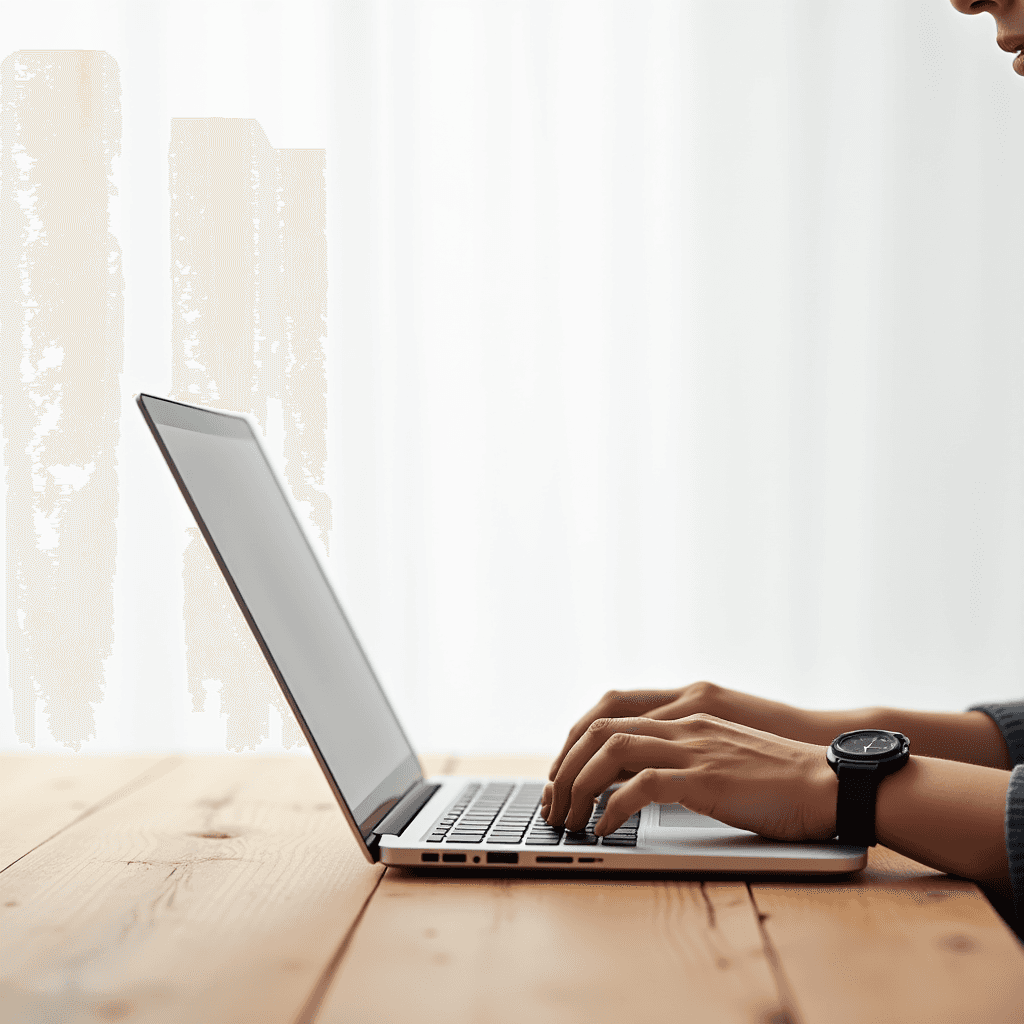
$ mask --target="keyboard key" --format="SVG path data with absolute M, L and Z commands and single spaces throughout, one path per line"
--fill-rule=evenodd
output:
M 591 833 L 583 832 L 578 833 L 565 833 L 564 845 L 596 845 L 599 838 Z

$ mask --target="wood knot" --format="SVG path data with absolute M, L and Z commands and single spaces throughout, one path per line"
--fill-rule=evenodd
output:
M 939 945 L 946 949 L 956 953 L 965 954 L 976 951 L 977 947 L 977 943 L 970 936 L 963 934 L 955 933 L 950 935 L 944 936 L 939 940 Z
M 191 834 L 196 838 L 215 839 L 221 840 L 234 838 L 233 836 L 227 833 L 215 831 L 208 831 L 204 832 Z
M 103 1020 L 114 1021 L 121 1020 L 131 1014 L 134 1008 L 132 1004 L 128 1001 L 115 999 L 98 1005 L 95 1009 L 95 1015 Z

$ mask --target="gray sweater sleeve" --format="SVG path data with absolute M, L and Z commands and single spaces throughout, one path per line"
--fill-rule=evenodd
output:
M 1024 936 L 1024 701 L 974 704 L 966 710 L 979 710 L 990 716 L 1000 729 L 1015 767 L 1011 774 L 1007 795 L 1005 818 L 1005 833 L 1010 874 L 1018 934 Z

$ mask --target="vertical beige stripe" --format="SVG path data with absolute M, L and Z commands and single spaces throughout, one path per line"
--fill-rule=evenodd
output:
M 266 431 L 271 407 L 281 407 L 287 482 L 296 501 L 309 503 L 312 519 L 326 548 L 332 508 L 325 489 L 327 409 L 325 351 L 327 294 L 325 156 L 324 150 L 275 150 L 258 123 L 250 119 L 198 119 L 172 118 L 169 166 L 172 301 L 172 395 L 182 400 L 252 413 Z M 220 682 L 221 708 L 227 719 L 227 745 L 235 750 L 257 745 L 268 733 L 268 707 L 273 703 L 283 715 L 285 745 L 301 741 L 297 727 L 199 533 L 193 527 L 185 555 L 185 631 L 189 685 L 196 711 L 205 705 L 207 682 Z
M 103 51 L 16 51 L 2 63 L 2 127 L 0 133 L 0 314 L 3 417 L 7 474 L 7 642 L 18 739 L 34 745 L 36 701 L 41 696 L 53 738 L 76 749 L 95 733 L 93 706 L 103 698 L 103 660 L 111 654 L 118 495 L 115 454 L 119 437 L 120 375 L 123 358 L 123 284 L 120 247 L 109 230 L 108 198 L 114 193 L 111 160 L 121 152 L 120 77 L 115 61 Z

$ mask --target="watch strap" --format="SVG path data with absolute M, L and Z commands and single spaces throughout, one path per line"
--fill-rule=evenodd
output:
M 877 844 L 875 833 L 875 813 L 877 790 L 881 775 L 874 764 L 862 764 L 846 761 L 839 761 L 836 770 L 839 782 L 837 802 L 836 825 L 839 842 L 845 845 L 862 846 L 873 846 Z

